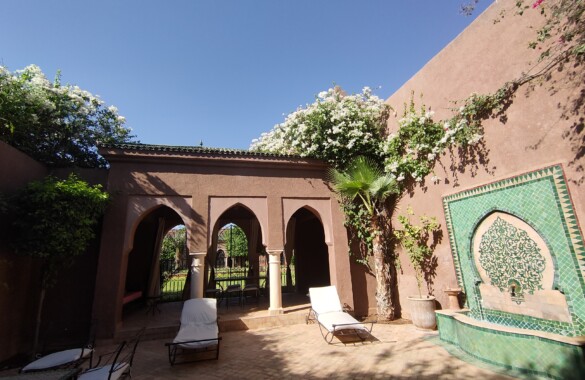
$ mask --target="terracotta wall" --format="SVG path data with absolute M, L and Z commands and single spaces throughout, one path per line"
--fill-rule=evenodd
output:
M 439 263 L 434 287 L 440 306 L 447 307 L 448 303 L 443 289 L 457 285 L 442 206 L 442 196 L 558 163 L 562 163 L 577 216 L 582 224 L 585 219 L 585 177 L 583 153 L 583 96 L 584 86 L 581 82 L 567 81 L 574 71 L 583 69 L 566 66 L 554 71 L 551 78 L 542 78 L 532 87 L 525 86 L 518 91 L 506 114 L 506 120 L 493 119 L 485 122 L 485 134 L 486 162 L 462 165 L 460 170 L 451 171 L 452 164 L 458 167 L 463 163 L 458 157 L 454 161 L 446 154 L 435 168 L 435 174 L 443 179 L 437 185 L 427 180 L 425 189 L 419 188 L 401 201 L 398 213 L 403 212 L 411 204 L 417 215 L 424 214 L 437 216 L 443 227 L 443 240 L 436 250 Z M 398 111 L 400 119 L 404 103 L 410 101 L 411 91 L 415 92 L 415 100 L 420 106 L 420 95 L 424 94 L 423 103 L 435 111 L 435 121 L 451 117 L 452 101 L 465 99 L 472 93 L 492 93 L 507 81 L 517 78 L 537 61 L 538 52 L 527 48 L 528 42 L 535 37 L 535 26 L 542 22 L 538 9 L 528 9 L 523 16 L 514 15 L 514 0 L 503 0 L 495 3 L 386 101 Z M 406 296 L 417 293 L 415 280 L 407 258 L 403 257 L 403 273 L 399 280 L 400 297 L 404 316 L 410 317 Z M 389 129 L 395 129 L 397 125 L 396 118 L 389 123 Z M 368 285 L 371 293 L 375 287 L 370 278 Z M 508 11 L 502 20 L 500 16 L 502 10 Z
M 31 336 L 33 330 L 34 314 L 37 292 L 33 291 L 38 284 L 38 267 L 28 258 L 14 255 L 6 243 L 5 236 L 0 233 L 0 363 L 25 349 L 30 340 L 25 338 Z M 19 151 L 0 141 L 0 193 L 10 194 L 17 190 L 30 181 L 44 177 L 48 172 L 45 167 Z M 0 219 L 0 231 L 5 231 L 6 227 L 10 221 Z
M 20 353 L 29 353 L 32 346 L 35 319 L 39 290 L 39 264 L 29 258 L 14 255 L 7 245 L 6 238 L 2 233 L 11 220 L 0 220 L 0 316 L 0 363 Z M 95 239 L 85 254 L 77 259 L 72 267 L 65 269 L 61 274 L 55 286 L 47 291 L 41 329 L 41 347 L 49 349 L 56 344 L 67 344 L 68 340 L 76 342 L 85 338 L 89 332 L 99 245 L 99 239 Z M 50 173 L 62 179 L 67 177 L 72 169 L 61 169 L 50 172 L 47 168 L 16 149 L 0 141 L 0 192 L 7 194 L 13 193 L 31 181 L 41 179 Z M 105 184 L 107 170 L 74 169 L 77 175 L 92 184 Z
M 137 224 L 159 205 L 166 205 L 179 213 L 188 231 L 188 245 L 191 253 L 208 252 L 211 246 L 211 232 L 214 222 L 225 210 L 239 202 L 255 213 L 261 225 L 263 242 L 268 250 L 282 250 L 284 246 L 286 219 L 286 211 L 293 212 L 304 205 L 323 212 L 319 217 L 330 222 L 324 222 L 326 240 L 330 239 L 329 254 L 329 267 L 331 271 L 331 283 L 336 284 L 343 302 L 352 305 L 353 297 L 349 265 L 346 233 L 343 224 L 343 215 L 334 196 L 323 179 L 328 168 L 321 162 L 296 162 L 292 159 L 245 155 L 200 154 L 187 152 L 168 152 L 161 149 L 144 149 L 140 147 L 131 149 L 105 148 L 100 151 L 112 164 L 109 176 L 109 191 L 116 194 L 112 207 L 105 217 L 94 307 L 94 315 L 99 324 L 100 336 L 110 336 L 120 329 L 122 322 L 122 299 L 126 274 L 130 264 L 128 257 L 131 247 L 127 244 L 132 241 Z

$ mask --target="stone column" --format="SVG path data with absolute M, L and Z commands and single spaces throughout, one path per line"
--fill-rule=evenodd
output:
M 203 298 L 204 290 L 204 263 L 206 252 L 190 252 L 189 254 L 192 260 L 191 265 L 191 298 Z
M 281 275 L 280 258 L 283 250 L 267 250 L 269 257 L 269 274 L 270 300 L 269 315 L 278 315 L 283 313 L 282 302 Z

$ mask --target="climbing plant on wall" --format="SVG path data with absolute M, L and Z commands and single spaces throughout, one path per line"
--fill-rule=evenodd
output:
M 378 284 L 376 295 L 379 319 L 391 319 L 395 318 L 396 296 L 395 292 L 396 276 L 396 261 L 391 224 L 392 214 L 401 195 L 406 191 L 422 183 L 444 151 L 454 145 L 471 146 L 478 143 L 483 136 L 480 119 L 486 115 L 473 112 L 470 106 L 462 106 L 450 120 L 434 121 L 433 114 L 424 106 L 416 107 L 413 99 L 406 105 L 397 132 L 387 134 L 386 123 L 392 109 L 367 88 L 357 95 L 347 95 L 338 86 L 319 93 L 314 103 L 289 115 L 284 123 L 277 125 L 252 143 L 251 149 L 257 151 L 292 154 L 323 159 L 331 165 L 334 171 L 331 177 L 335 188 L 340 196 L 340 202 L 346 216 L 346 224 L 358 248 L 352 252 L 357 261 L 368 266 L 374 261 L 374 272 Z M 382 183 L 390 190 L 379 194 Z
M 347 95 L 338 87 L 319 93 L 315 102 L 288 115 L 283 123 L 277 125 L 252 143 L 251 150 L 275 153 L 283 153 L 323 159 L 341 174 L 352 171 L 351 164 L 356 157 L 364 155 L 379 167 L 383 168 L 383 176 L 388 176 L 397 184 L 396 196 L 387 198 L 385 222 L 372 223 L 372 215 L 362 198 L 341 196 L 341 204 L 344 211 L 351 238 L 357 241 L 357 249 L 352 252 L 360 263 L 369 265 L 374 243 L 381 237 L 380 247 L 384 250 L 384 260 L 388 263 L 396 263 L 391 222 L 392 213 L 401 195 L 417 186 L 425 186 L 426 177 L 430 176 L 431 183 L 440 180 L 432 171 L 441 156 L 447 151 L 458 145 L 460 155 L 482 155 L 483 121 L 495 117 L 503 117 L 515 94 L 521 86 L 549 73 L 553 68 L 569 59 L 581 64 L 585 56 L 584 24 L 583 19 L 585 6 L 583 1 L 536 1 L 529 6 L 527 2 L 521 0 L 515 3 L 519 14 L 530 8 L 539 9 L 546 18 L 544 26 L 538 30 L 535 42 L 527 43 L 527 47 L 544 49 L 540 59 L 546 64 L 537 68 L 535 72 L 528 71 L 519 78 L 508 81 L 492 94 L 473 94 L 464 100 L 454 101 L 453 114 L 450 119 L 434 121 L 434 114 L 424 106 L 416 107 L 413 100 L 406 105 L 396 131 L 387 134 L 386 123 L 392 109 L 366 88 L 358 95 Z M 380 305 L 380 299 L 395 303 L 390 284 L 393 276 L 384 274 L 378 281 L 385 281 L 388 286 L 378 287 L 388 294 L 376 295 L 380 317 L 390 319 L 394 318 L 394 305 Z

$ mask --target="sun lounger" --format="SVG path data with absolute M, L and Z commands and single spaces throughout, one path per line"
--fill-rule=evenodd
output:
M 216 299 L 210 298 L 198 298 L 185 301 L 181 315 L 181 325 L 178 333 L 172 343 L 165 344 L 168 348 L 169 361 L 172 366 L 176 363 L 177 356 L 183 356 L 182 363 L 210 359 L 218 359 L 220 342 Z M 209 352 L 214 353 L 214 357 L 209 357 L 209 354 L 202 355 L 200 354 Z
M 117 380 L 131 377 L 131 370 L 137 347 L 146 328 L 142 328 L 131 341 L 125 341 L 121 343 L 115 351 L 100 355 L 99 359 L 95 367 L 90 368 L 79 375 L 78 380 Z
M 309 292 L 311 304 L 311 308 L 307 317 L 307 323 L 314 320 L 318 322 L 321 333 L 326 342 L 330 344 L 335 336 L 339 336 L 354 335 L 363 340 L 370 335 L 373 327 L 373 322 L 360 322 L 343 310 L 335 285 L 323 287 L 310 288 Z
M 86 360 L 91 360 L 94 351 L 92 347 L 88 346 L 89 347 L 76 348 L 55 352 L 39 358 L 23 367 L 21 370 L 22 373 L 40 371 L 63 368 L 76 367 Z

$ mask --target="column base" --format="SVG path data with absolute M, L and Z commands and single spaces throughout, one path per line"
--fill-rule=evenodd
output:
M 275 316 L 283 314 L 284 312 L 283 308 L 270 308 L 268 309 L 269 313 L 269 316 Z

